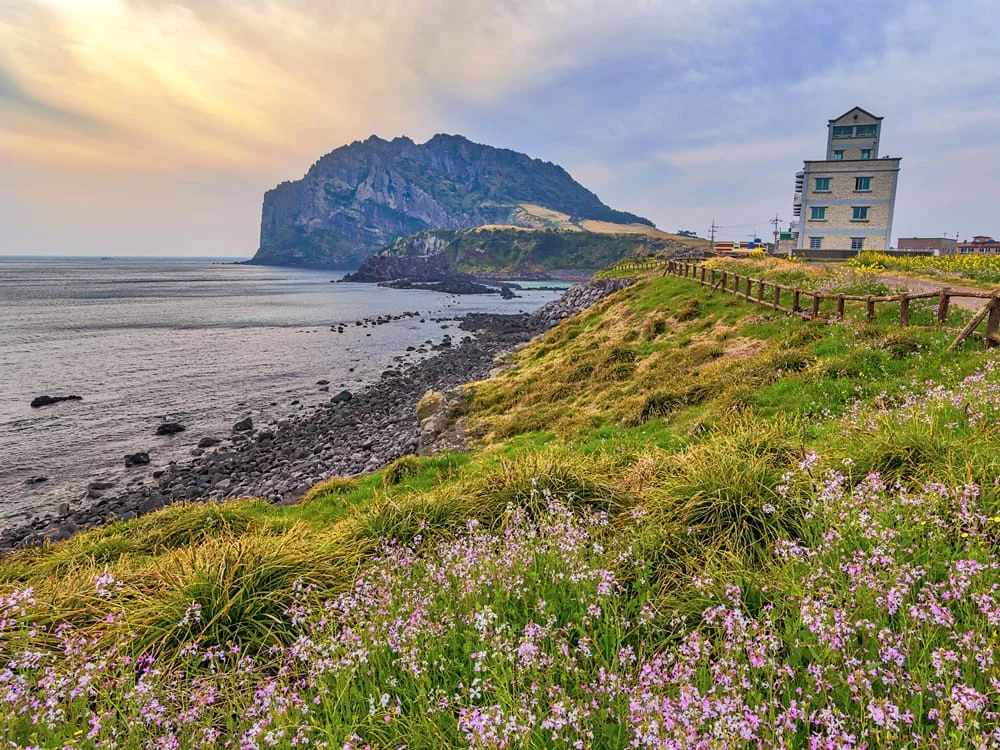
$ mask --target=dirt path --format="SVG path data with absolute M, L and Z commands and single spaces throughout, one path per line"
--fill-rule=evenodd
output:
M 923 279 L 918 279 L 902 276 L 895 276 L 887 274 L 879 274 L 879 277 L 892 287 L 901 287 L 915 293 L 935 292 L 939 291 L 946 286 L 957 292 L 981 292 L 985 290 L 972 287 L 966 287 L 949 284 L 943 284 L 939 282 Z M 987 300 L 980 298 L 970 298 L 952 297 L 951 305 L 972 311 L 977 311 L 981 309 Z

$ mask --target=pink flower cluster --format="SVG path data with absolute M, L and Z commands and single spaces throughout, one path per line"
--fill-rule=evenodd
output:
M 852 489 L 839 472 L 821 473 L 821 457 L 809 453 L 799 469 L 813 478 L 812 521 L 805 538 L 780 544 L 767 576 L 727 582 L 701 575 L 687 584 L 662 576 L 636 553 L 649 530 L 641 511 L 612 520 L 600 513 L 580 513 L 554 497 L 538 519 L 512 507 L 492 529 L 473 524 L 453 539 L 386 545 L 378 560 L 361 572 L 348 591 L 331 598 L 298 581 L 285 617 L 297 636 L 285 646 L 251 656 L 236 645 L 191 643 L 172 658 L 133 657 L 127 631 L 109 645 L 108 638 L 32 621 L 35 603 L 30 590 L 8 592 L 0 601 L 0 710 L 3 747 L 282 747 L 379 748 L 404 746 L 694 748 L 1000 747 L 1000 683 L 996 631 L 1000 618 L 1000 519 L 988 513 L 978 487 L 934 485 L 907 492 L 872 475 Z M 662 603 L 684 595 L 707 602 L 691 617 L 669 615 Z M 193 601 L 177 628 L 196 634 L 206 617 Z M 104 574 L 96 583 L 112 610 L 123 585 Z

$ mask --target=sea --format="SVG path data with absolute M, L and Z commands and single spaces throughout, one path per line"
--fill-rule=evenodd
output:
M 455 319 L 469 312 L 505 313 L 530 312 L 560 294 L 527 282 L 518 299 L 504 300 L 497 295 L 452 295 L 428 291 L 387 289 L 368 284 L 336 283 L 344 273 L 257 266 L 210 259 L 0 257 L 0 528 L 19 525 L 66 502 L 78 507 L 89 482 L 112 481 L 121 490 L 130 475 L 124 469 L 124 455 L 141 451 L 150 453 L 152 471 L 172 461 L 188 460 L 201 437 L 226 437 L 237 420 L 250 415 L 256 424 L 266 424 L 318 406 L 342 388 L 355 390 L 377 379 L 383 370 L 420 359 L 416 348 L 449 335 L 456 341 L 464 336 Z M 33 397 L 77 395 L 82 399 L 31 409 Z M 187 431 L 170 437 L 154 435 L 160 422 L 182 421 Z M 385 324 L 357 326 L 358 321 L 409 312 L 421 314 Z M 328 380 L 330 392 L 320 391 L 319 380 Z

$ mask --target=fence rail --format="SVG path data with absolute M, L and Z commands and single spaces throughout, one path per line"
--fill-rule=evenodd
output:
M 662 267 L 662 261 L 622 261 L 611 267 L 611 270 L 618 271 L 638 271 L 653 270 Z
M 961 331 L 951 346 L 956 347 L 973 335 L 982 336 L 988 345 L 1000 345 L 1000 291 L 953 290 L 946 287 L 938 291 L 887 296 L 837 294 L 803 289 L 713 268 L 706 268 L 703 264 L 672 260 L 667 262 L 664 273 L 690 279 L 714 291 L 720 290 L 760 305 L 808 319 L 819 319 L 822 301 L 836 302 L 835 320 L 844 321 L 846 302 L 865 302 L 865 317 L 869 322 L 875 318 L 877 304 L 899 303 L 899 326 L 910 325 L 910 301 L 924 299 L 937 299 L 936 323 L 943 327 L 953 298 L 984 299 L 985 303 Z M 986 320 L 985 333 L 978 333 L 976 329 Z M 783 304 L 783 293 L 791 295 L 790 303 Z M 802 304 L 808 298 L 808 305 Z

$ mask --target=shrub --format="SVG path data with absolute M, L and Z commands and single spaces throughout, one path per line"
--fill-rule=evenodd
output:
M 644 340 L 649 341 L 653 340 L 667 331 L 667 321 L 665 316 L 659 313 L 654 313 L 647 316 L 643 323 L 641 330 L 641 335 Z
M 707 549 L 731 553 L 753 565 L 760 565 L 768 559 L 774 542 L 793 538 L 802 532 L 804 506 L 792 495 L 779 491 L 783 476 L 792 467 L 799 452 L 795 445 L 795 437 L 802 430 L 795 421 L 778 418 L 765 422 L 742 413 L 714 427 L 710 436 L 670 460 L 671 476 L 657 501 L 657 518 L 669 517 L 664 524 L 679 523 L 685 528 L 688 539 Z
M 422 471 L 423 467 L 422 461 L 417 456 L 411 455 L 406 455 L 401 457 L 388 466 L 384 471 L 382 479 L 382 485 L 386 488 L 400 484 L 406 480 L 418 474 Z
M 698 317 L 699 311 L 699 304 L 697 299 L 692 298 L 687 300 L 675 310 L 673 315 L 674 319 L 680 322 L 685 322 Z
M 303 504 L 308 504 L 313 502 L 320 498 L 334 495 L 345 494 L 352 491 L 358 487 L 358 480 L 353 478 L 339 476 L 335 476 L 311 487 L 303 496 L 299 502 Z

